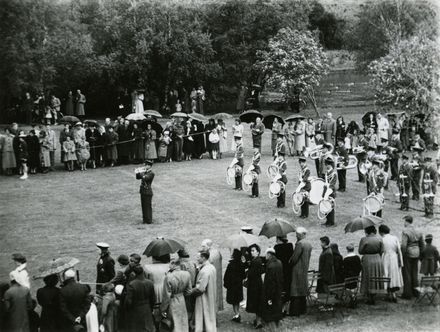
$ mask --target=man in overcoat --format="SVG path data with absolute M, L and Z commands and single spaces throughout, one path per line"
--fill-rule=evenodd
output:
M 218 249 L 213 248 L 213 243 L 211 239 L 206 239 L 202 241 L 201 250 L 206 251 L 210 253 L 209 262 L 216 268 L 217 294 L 216 300 L 217 302 L 217 312 L 224 310 L 223 299 L 223 289 L 222 278 L 223 280 L 222 271 L 222 256 Z
M 264 124 L 262 122 L 260 117 L 257 117 L 256 120 L 255 124 L 251 123 L 250 129 L 251 129 L 253 145 L 254 148 L 258 148 L 261 154 L 261 147 L 262 135 L 264 134 L 265 128 Z
M 262 311 L 262 318 L 269 326 L 275 324 L 277 327 L 279 322 L 282 318 L 282 306 L 283 278 L 282 263 L 276 257 L 275 250 L 269 247 L 266 251 L 266 271 L 263 284 Z
M 307 302 L 306 298 L 308 290 L 308 276 L 309 264 L 312 250 L 312 246 L 306 239 L 307 230 L 303 227 L 297 227 L 296 233 L 297 241 L 291 258 L 289 262 L 292 267 L 292 278 L 290 290 L 291 301 L 289 314 L 293 316 L 299 316 L 306 313 Z
M 332 113 L 330 112 L 326 114 L 328 115 L 327 116 L 323 121 L 321 125 L 321 132 L 322 132 L 324 136 L 324 140 L 329 143 L 334 143 L 336 131 L 336 122 L 332 117 Z
M 317 284 L 317 293 L 328 293 L 328 285 L 333 284 L 335 280 L 335 276 L 333 259 L 333 255 L 331 250 L 329 246 L 331 240 L 326 236 L 320 238 L 321 243 L 322 251 L 319 258 L 319 268 L 320 278 Z
M 96 293 L 100 293 L 102 286 L 98 284 L 103 284 L 111 281 L 115 276 L 115 263 L 114 259 L 110 256 L 109 247 L 108 243 L 100 242 L 95 245 L 100 249 L 100 256 L 97 264 Z

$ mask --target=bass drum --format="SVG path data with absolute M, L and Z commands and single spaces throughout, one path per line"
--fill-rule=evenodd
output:
M 272 199 L 279 196 L 285 189 L 285 185 L 283 182 L 279 181 L 274 181 L 273 183 L 272 181 L 269 187 L 269 198 Z
M 299 214 L 301 206 L 303 205 L 305 198 L 306 200 L 305 194 L 306 196 L 305 192 L 301 191 L 297 192 L 294 192 L 292 195 L 292 207 L 293 211 L 295 214 Z
M 232 185 L 234 182 L 235 176 L 236 174 L 235 167 L 228 167 L 226 173 L 226 180 L 227 184 Z
M 325 200 L 323 199 L 319 202 L 318 207 L 318 218 L 321 220 L 327 217 L 328 214 L 332 211 L 334 207 L 334 203 L 333 199 Z
M 323 198 L 325 183 L 326 182 L 322 179 L 318 178 L 315 178 L 311 179 L 311 188 L 309 196 L 309 200 L 311 204 L 318 205 L 319 203 Z
M 383 201 L 382 201 L 380 196 L 378 195 L 370 195 L 364 199 L 364 208 L 369 214 L 376 213 L 382 209 L 383 207 Z

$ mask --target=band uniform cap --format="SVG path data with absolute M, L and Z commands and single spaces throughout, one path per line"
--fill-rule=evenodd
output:
M 373 164 L 378 165 L 379 165 L 379 166 L 384 164 L 383 161 L 378 158 L 374 158 L 372 161 Z
M 422 152 L 424 149 L 420 147 L 412 147 L 412 149 L 413 151 Z
M 304 156 L 300 156 L 298 159 L 299 162 L 306 162 L 307 160 Z
M 365 135 L 366 134 L 365 130 L 361 130 L 360 129 L 359 134 Z
M 26 261 L 26 260 L 25 256 L 20 253 L 14 253 L 12 256 L 12 260 L 22 263 L 25 263 Z
M 388 139 L 386 138 L 381 138 L 381 142 L 383 143 L 384 142 L 388 142 Z
M 431 162 L 432 160 L 432 158 L 430 157 L 425 157 L 424 160 L 424 162 Z
M 253 227 L 251 226 L 242 226 L 241 229 L 241 231 L 248 233 L 251 233 L 253 229 Z
M 285 137 L 284 132 L 278 132 L 277 137 L 284 137 L 284 135 Z
M 433 235 L 432 234 L 428 234 L 425 236 L 425 240 L 431 239 L 432 240 L 433 239 Z
M 352 244 L 348 244 L 346 247 L 347 251 L 354 251 L 354 245 Z
M 102 248 L 107 249 L 111 246 L 110 245 L 104 242 L 98 242 L 97 244 L 96 242 L 96 246 L 99 248 Z
M 82 124 L 82 122 L 78 121 L 80 122 L 75 123 L 75 126 L 81 126 Z
M 322 134 L 322 131 L 318 130 L 319 131 L 315 131 L 315 135 L 320 134 Z
M 344 142 L 345 142 L 345 138 L 340 136 L 338 137 L 337 138 L 338 143 L 339 141 Z
M 151 160 L 147 160 L 143 163 L 146 165 L 151 165 L 149 166 L 153 165 L 153 161 Z
M 369 146 L 367 150 L 370 151 L 376 151 L 376 148 L 372 147 L 373 146 Z
M 234 139 L 237 140 L 241 140 L 242 138 L 241 134 L 236 134 L 235 136 L 234 134 Z

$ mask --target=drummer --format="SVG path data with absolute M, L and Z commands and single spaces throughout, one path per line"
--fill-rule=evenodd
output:
M 286 146 L 284 140 L 284 132 L 280 131 L 282 132 L 278 132 L 277 139 L 277 141 L 274 154 L 274 160 L 278 157 L 280 152 L 282 152 L 284 156 L 286 152 Z
M 411 184 L 412 172 L 412 168 L 409 163 L 409 158 L 406 154 L 402 154 L 402 163 L 398 172 L 399 176 L 398 180 L 400 196 L 400 201 L 401 205 L 400 210 L 408 211 L 409 207 L 409 197 Z
M 285 159 L 285 151 L 286 153 L 285 144 L 283 150 L 282 148 L 278 151 L 277 152 L 278 156 L 278 160 L 277 164 L 279 171 L 280 179 L 278 180 L 282 182 L 286 185 L 288 181 L 286 176 L 287 166 Z M 280 208 L 284 208 L 285 206 L 285 198 L 286 194 L 285 190 L 286 189 L 282 190 L 277 198 L 277 207 Z
M 235 172 L 235 190 L 239 190 L 239 191 L 243 190 L 242 185 L 242 176 L 244 164 L 244 149 L 242 145 L 242 142 L 241 137 L 235 136 L 237 137 L 234 137 L 236 148 L 234 157 L 237 161 L 235 165 L 235 167 L 236 167 L 240 168 Z
M 323 178 L 325 177 L 326 169 L 325 161 L 330 158 L 331 159 L 333 160 L 332 154 L 333 146 L 331 143 L 326 142 L 325 144 L 324 142 L 322 149 L 321 154 L 319 158 L 319 163 L 320 167 L 319 168 L 319 172 L 317 175 L 318 177 Z
M 322 135 L 321 131 L 316 131 L 315 134 L 315 142 L 316 146 L 320 146 L 318 145 L 324 146 L 325 142 Z M 315 161 L 316 173 L 319 178 L 320 175 L 320 158 L 316 158 Z
M 311 173 L 310 170 L 307 165 L 307 161 L 305 157 L 301 156 L 299 157 L 300 173 L 300 183 L 303 184 L 301 191 L 307 192 L 307 195 L 304 196 L 304 200 L 302 205 L 301 207 L 301 211 L 300 218 L 304 218 L 302 219 L 308 218 L 309 214 L 309 199 L 308 197 L 310 193 L 311 188 L 310 177 Z
M 252 160 L 253 170 L 257 175 L 256 179 L 254 181 L 253 179 L 251 196 L 253 198 L 259 197 L 259 192 L 258 177 L 261 173 L 261 170 L 259 165 L 261 157 L 261 154 L 258 148 L 254 148 L 254 151 Z
M 332 197 L 334 200 L 336 197 L 336 189 L 337 177 L 337 173 L 335 169 L 335 163 L 333 158 L 327 158 L 325 161 L 325 165 L 326 169 L 324 177 L 326 182 L 326 189 L 324 192 L 324 198 Z M 326 217 L 326 221 L 323 225 L 327 227 L 335 226 L 335 211 L 334 209 L 335 205 L 333 204 L 332 210 L 328 213 Z M 326 191 L 331 190 L 330 194 Z
M 373 193 L 376 195 L 383 195 L 384 189 L 386 182 L 386 176 L 383 170 L 383 162 L 379 158 L 375 158 L 372 162 L 372 167 L 368 173 L 367 182 L 368 183 L 367 190 L 367 194 L 369 195 Z M 381 217 L 382 217 L 382 209 L 372 214 Z

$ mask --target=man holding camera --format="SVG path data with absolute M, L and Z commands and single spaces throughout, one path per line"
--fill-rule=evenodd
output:
M 145 169 L 141 172 L 136 172 L 136 179 L 141 179 L 140 192 L 142 209 L 143 219 L 143 223 L 150 224 L 152 223 L 152 201 L 153 193 L 151 185 L 154 178 L 154 174 L 152 170 L 152 166 L 153 162 L 148 159 L 145 163 Z

